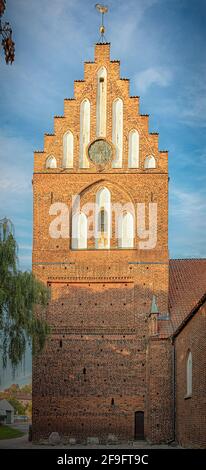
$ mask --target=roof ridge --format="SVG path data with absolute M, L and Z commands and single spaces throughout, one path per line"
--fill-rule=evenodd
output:
M 199 261 L 206 261 L 206 257 L 202 258 L 170 258 L 169 261 L 196 261 L 194 260 Z

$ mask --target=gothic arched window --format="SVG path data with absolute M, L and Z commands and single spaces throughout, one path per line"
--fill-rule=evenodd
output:
M 46 161 L 46 168 L 51 169 L 57 168 L 57 164 L 56 159 L 54 156 L 49 156 Z
M 63 139 L 63 167 L 66 168 L 72 168 L 73 166 L 73 135 L 71 131 L 68 131 L 64 134 Z
M 89 162 L 87 158 L 86 151 L 88 145 L 90 141 L 90 103 L 88 99 L 86 99 L 81 102 L 80 109 L 80 168 L 88 168 L 89 166 Z
M 119 216 L 119 234 L 118 236 L 119 240 L 119 246 L 122 248 L 133 248 L 134 244 L 134 218 L 131 212 L 125 212 Z
M 72 219 L 72 248 L 77 249 L 86 249 L 87 247 L 87 216 L 82 212 L 75 214 Z
M 107 211 L 103 208 L 102 207 L 99 213 L 98 230 L 102 235 L 106 234 L 108 230 L 108 216 Z
M 128 163 L 128 167 L 131 168 L 138 168 L 139 166 L 139 135 L 138 131 L 134 129 L 129 132 L 129 148 Z
M 144 164 L 144 168 L 147 169 L 152 169 L 156 168 L 156 162 L 155 157 L 151 155 L 152 156 L 147 156 L 145 159 Z
M 95 244 L 96 248 L 101 249 L 106 248 L 110 248 L 110 241 L 111 219 L 111 195 L 108 189 L 104 187 L 99 190 L 96 195 L 96 206 L 95 229 Z
M 107 71 L 105 67 L 101 67 L 98 72 L 97 75 L 97 94 L 96 115 L 96 133 L 97 137 L 101 136 L 105 137 L 106 135 L 106 115 L 107 93 Z
M 116 150 L 116 157 L 114 161 L 113 162 L 113 167 L 116 168 L 121 168 L 122 166 L 123 141 L 123 103 L 122 99 L 118 98 L 113 102 L 112 117 L 112 140 Z
M 192 394 L 192 355 L 191 351 L 189 351 L 187 356 L 186 371 L 186 377 L 187 391 L 186 395 L 189 396 L 193 395 Z

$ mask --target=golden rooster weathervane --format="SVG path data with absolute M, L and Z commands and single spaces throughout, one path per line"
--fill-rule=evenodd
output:
M 96 4 L 95 7 L 97 10 L 97 11 L 101 13 L 101 21 L 102 21 L 99 29 L 100 35 L 100 41 L 103 43 L 105 41 L 105 37 L 104 35 L 105 31 L 104 20 L 104 14 L 108 12 L 108 7 L 101 4 Z

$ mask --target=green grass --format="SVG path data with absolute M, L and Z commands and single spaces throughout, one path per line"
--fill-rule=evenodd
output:
M 8 426 L 2 425 L 0 425 L 0 440 L 6 439 L 10 439 L 20 437 L 24 435 L 20 430 L 12 428 Z

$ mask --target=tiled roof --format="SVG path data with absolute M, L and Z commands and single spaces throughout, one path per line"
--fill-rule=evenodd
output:
M 206 292 L 206 259 L 176 259 L 170 260 L 169 269 L 169 310 L 173 332 L 177 329 L 197 304 Z
M 3 400 L 0 400 L 0 408 L 1 412 L 2 410 L 9 411 L 14 411 L 14 407 L 5 399 L 1 399 Z
M 172 336 L 173 332 L 172 324 L 171 324 L 171 319 L 165 320 L 158 319 L 158 330 L 159 334 L 158 335 L 158 339 L 164 339 Z

